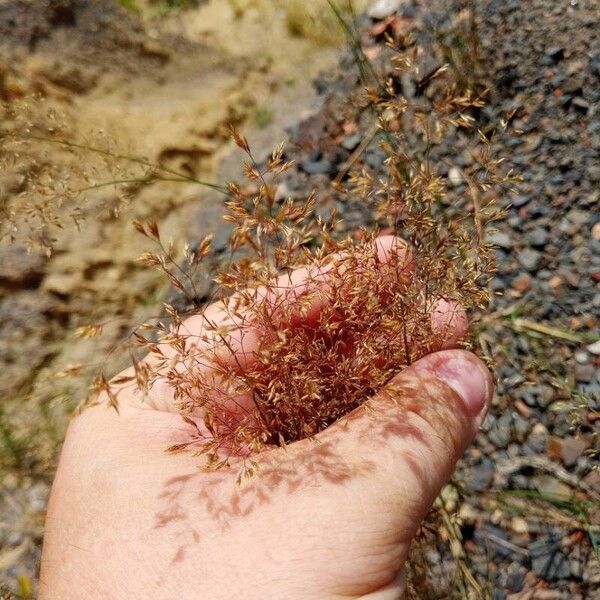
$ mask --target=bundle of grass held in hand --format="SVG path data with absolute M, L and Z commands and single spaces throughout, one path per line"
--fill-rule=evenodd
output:
M 482 106 L 478 98 L 461 95 L 443 82 L 442 70 L 432 80 L 439 87 L 431 102 L 414 107 L 390 85 L 368 92 L 369 109 L 377 117 L 380 145 L 387 154 L 386 177 L 378 180 L 366 168 L 351 175 L 344 196 L 346 202 L 358 202 L 371 213 L 374 226 L 351 239 L 335 212 L 326 221 L 314 215 L 318 197 L 312 193 L 303 201 L 277 197 L 277 182 L 290 168 L 281 146 L 263 168 L 256 164 L 246 139 L 234 133 L 236 144 L 247 153 L 246 173 L 252 184 L 244 189 L 230 184 L 226 218 L 234 227 L 229 246 L 234 260 L 218 277 L 220 300 L 185 320 L 171 306 L 172 326 L 161 325 L 159 344 L 138 336 L 140 343 L 150 349 L 151 359 L 135 366 L 137 382 L 152 394 L 159 379 L 195 432 L 189 443 L 179 444 L 171 451 L 192 450 L 207 457 L 207 465 L 221 466 L 237 456 L 251 473 L 254 455 L 268 448 L 311 437 L 363 404 L 401 370 L 428 353 L 463 342 L 467 329 L 466 310 L 488 306 L 487 282 L 494 269 L 491 247 L 482 240 L 484 224 L 499 217 L 490 188 L 509 179 L 497 174 L 498 163 L 489 158 L 487 138 L 478 131 L 479 146 L 473 150 L 475 169 L 466 177 L 470 192 L 449 208 L 446 181 L 430 164 L 429 151 L 448 129 L 472 127 L 469 111 Z M 209 238 L 186 257 L 189 265 L 197 265 L 209 252 Z M 409 58 L 397 59 L 391 77 L 399 78 L 413 69 Z M 146 254 L 143 261 L 168 271 L 169 256 Z M 137 226 L 141 232 L 161 243 L 157 226 Z M 170 279 L 182 290 L 185 286 L 174 273 Z

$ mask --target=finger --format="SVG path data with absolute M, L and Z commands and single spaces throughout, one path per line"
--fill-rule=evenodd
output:
M 333 299 L 341 300 L 352 291 L 353 282 L 364 274 L 366 269 L 375 268 L 382 280 L 389 282 L 389 287 L 399 288 L 408 285 L 412 277 L 414 269 L 414 257 L 408 244 L 400 238 L 391 235 L 377 237 L 367 248 L 357 248 L 355 252 L 350 251 L 337 253 L 327 258 L 324 264 L 296 270 L 279 278 L 277 288 L 269 291 L 266 297 L 270 306 L 283 308 L 281 317 L 274 320 L 287 322 L 294 326 L 303 326 L 317 325 L 325 305 Z M 378 293 L 385 294 L 387 290 L 383 287 Z M 305 304 L 301 311 L 297 309 L 301 304 Z
M 468 330 L 468 320 L 465 310 L 458 304 L 441 298 L 435 305 L 431 313 L 432 328 L 437 347 L 432 348 L 433 351 L 456 348 L 458 343 L 466 338 Z
M 493 392 L 492 376 L 483 363 L 471 353 L 460 350 L 448 350 L 426 356 L 398 375 L 372 400 L 316 437 L 334 445 L 337 453 L 358 471 L 365 472 L 364 465 L 370 465 L 368 481 L 357 479 L 356 501 L 380 507 L 380 514 L 390 522 L 376 525 L 398 532 L 398 542 L 408 545 L 441 489 L 447 482 L 459 459 L 479 428 Z

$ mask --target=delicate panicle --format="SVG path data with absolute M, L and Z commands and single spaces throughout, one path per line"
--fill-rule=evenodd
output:
M 229 267 L 214 275 L 219 306 L 194 311 L 202 323 L 192 336 L 175 307 L 165 307 L 172 325 L 159 327 L 154 338 L 138 336 L 139 345 L 149 349 L 158 374 L 172 389 L 175 404 L 188 423 L 194 423 L 192 439 L 168 449 L 172 452 L 194 449 L 213 469 L 227 464 L 231 457 L 242 457 L 250 466 L 253 453 L 313 436 L 366 402 L 399 371 L 444 344 L 446 332 L 435 321 L 437 307 L 484 308 L 489 301 L 487 283 L 494 270 L 493 248 L 483 240 L 483 226 L 501 216 L 491 191 L 511 182 L 490 154 L 489 134 L 473 129 L 473 169 L 459 173 L 469 193 L 457 199 L 432 158 L 432 151 L 449 130 L 474 128 L 474 114 L 483 104 L 481 97 L 447 83 L 448 71 L 442 66 L 428 73 L 415 73 L 411 40 L 401 40 L 386 80 L 367 90 L 355 110 L 374 112 L 373 134 L 386 155 L 386 175 L 354 162 L 334 181 L 334 188 L 346 204 L 356 204 L 371 214 L 372 227 L 351 233 L 335 210 L 326 219 L 319 211 L 320 196 L 307 190 L 304 198 L 278 196 L 279 182 L 291 165 L 281 144 L 262 165 L 254 159 L 247 139 L 232 129 L 233 140 L 248 155 L 244 167 L 249 185 L 228 184 L 225 220 L 232 224 Z M 189 293 L 193 285 L 175 260 L 173 246 L 163 244 L 157 224 L 134 223 L 137 230 L 157 243 L 161 251 L 143 254 L 141 262 L 164 271 L 177 288 Z M 185 253 L 189 266 L 202 261 L 210 254 L 210 235 Z M 398 82 L 412 71 L 419 93 L 410 98 L 399 92 Z M 138 366 L 135 379 L 145 390 L 151 389 L 154 375 Z M 398 236 L 384 245 L 378 237 L 382 231 Z M 194 425 L 200 415 L 203 427 Z

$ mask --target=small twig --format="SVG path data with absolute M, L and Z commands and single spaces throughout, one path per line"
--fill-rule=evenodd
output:
M 580 478 L 570 473 L 565 469 L 544 456 L 524 456 L 497 461 L 497 471 L 505 475 L 509 475 L 525 467 L 529 467 L 545 471 L 554 476 L 559 480 L 574 488 L 579 489 L 585 492 L 595 499 L 600 501 L 600 494 L 597 493 L 592 486 L 586 483 Z
M 376 121 L 368 131 L 360 144 L 345 163 L 341 167 L 334 181 L 334 185 L 339 185 L 348 172 L 370 144 L 377 133 L 379 129 L 379 125 Z
M 225 187 L 207 182 L 166 167 L 143 158 L 132 156 L 113 153 L 113 152 L 92 146 L 77 143 L 66 140 L 49 138 L 42 136 L 28 135 L 27 138 L 30 139 L 64 146 L 64 147 L 77 149 L 86 151 L 104 156 L 111 157 L 117 160 L 122 160 L 159 170 L 172 175 L 179 177 L 183 180 L 210 188 L 229 196 L 229 192 Z
M 569 330 L 562 329 L 521 318 L 517 318 L 511 321 L 513 328 L 517 331 L 524 329 L 530 330 L 541 334 L 573 342 L 583 343 L 594 342 L 600 340 L 600 336 L 592 334 L 580 333 L 579 334 Z

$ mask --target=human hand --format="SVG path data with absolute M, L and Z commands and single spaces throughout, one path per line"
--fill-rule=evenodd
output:
M 144 403 L 133 390 L 120 396 L 120 414 L 102 405 L 87 409 L 70 424 L 48 508 L 39 597 L 46 600 L 83 598 L 140 599 L 315 599 L 356 598 L 386 600 L 402 597 L 402 570 L 418 527 L 481 423 L 493 389 L 491 376 L 481 361 L 466 351 L 445 349 L 425 357 L 403 371 L 367 403 L 370 410 L 361 407 L 318 435 L 316 440 L 306 440 L 260 454 L 258 474 L 239 485 L 230 470 L 207 471 L 199 468 L 198 459 L 190 454 L 168 455 L 164 449 L 190 438 L 190 428 L 172 404 L 167 383 L 157 383 L 149 401 Z M 465 313 L 442 301 L 433 309 L 432 318 L 445 337 L 444 348 L 452 347 L 466 331 Z M 377 240 L 382 267 L 391 251 L 401 251 L 391 237 Z M 186 324 L 190 331 L 203 325 L 195 316 Z M 301 273 L 295 275 L 292 286 L 302 285 Z M 247 343 L 239 352 L 252 353 Z

